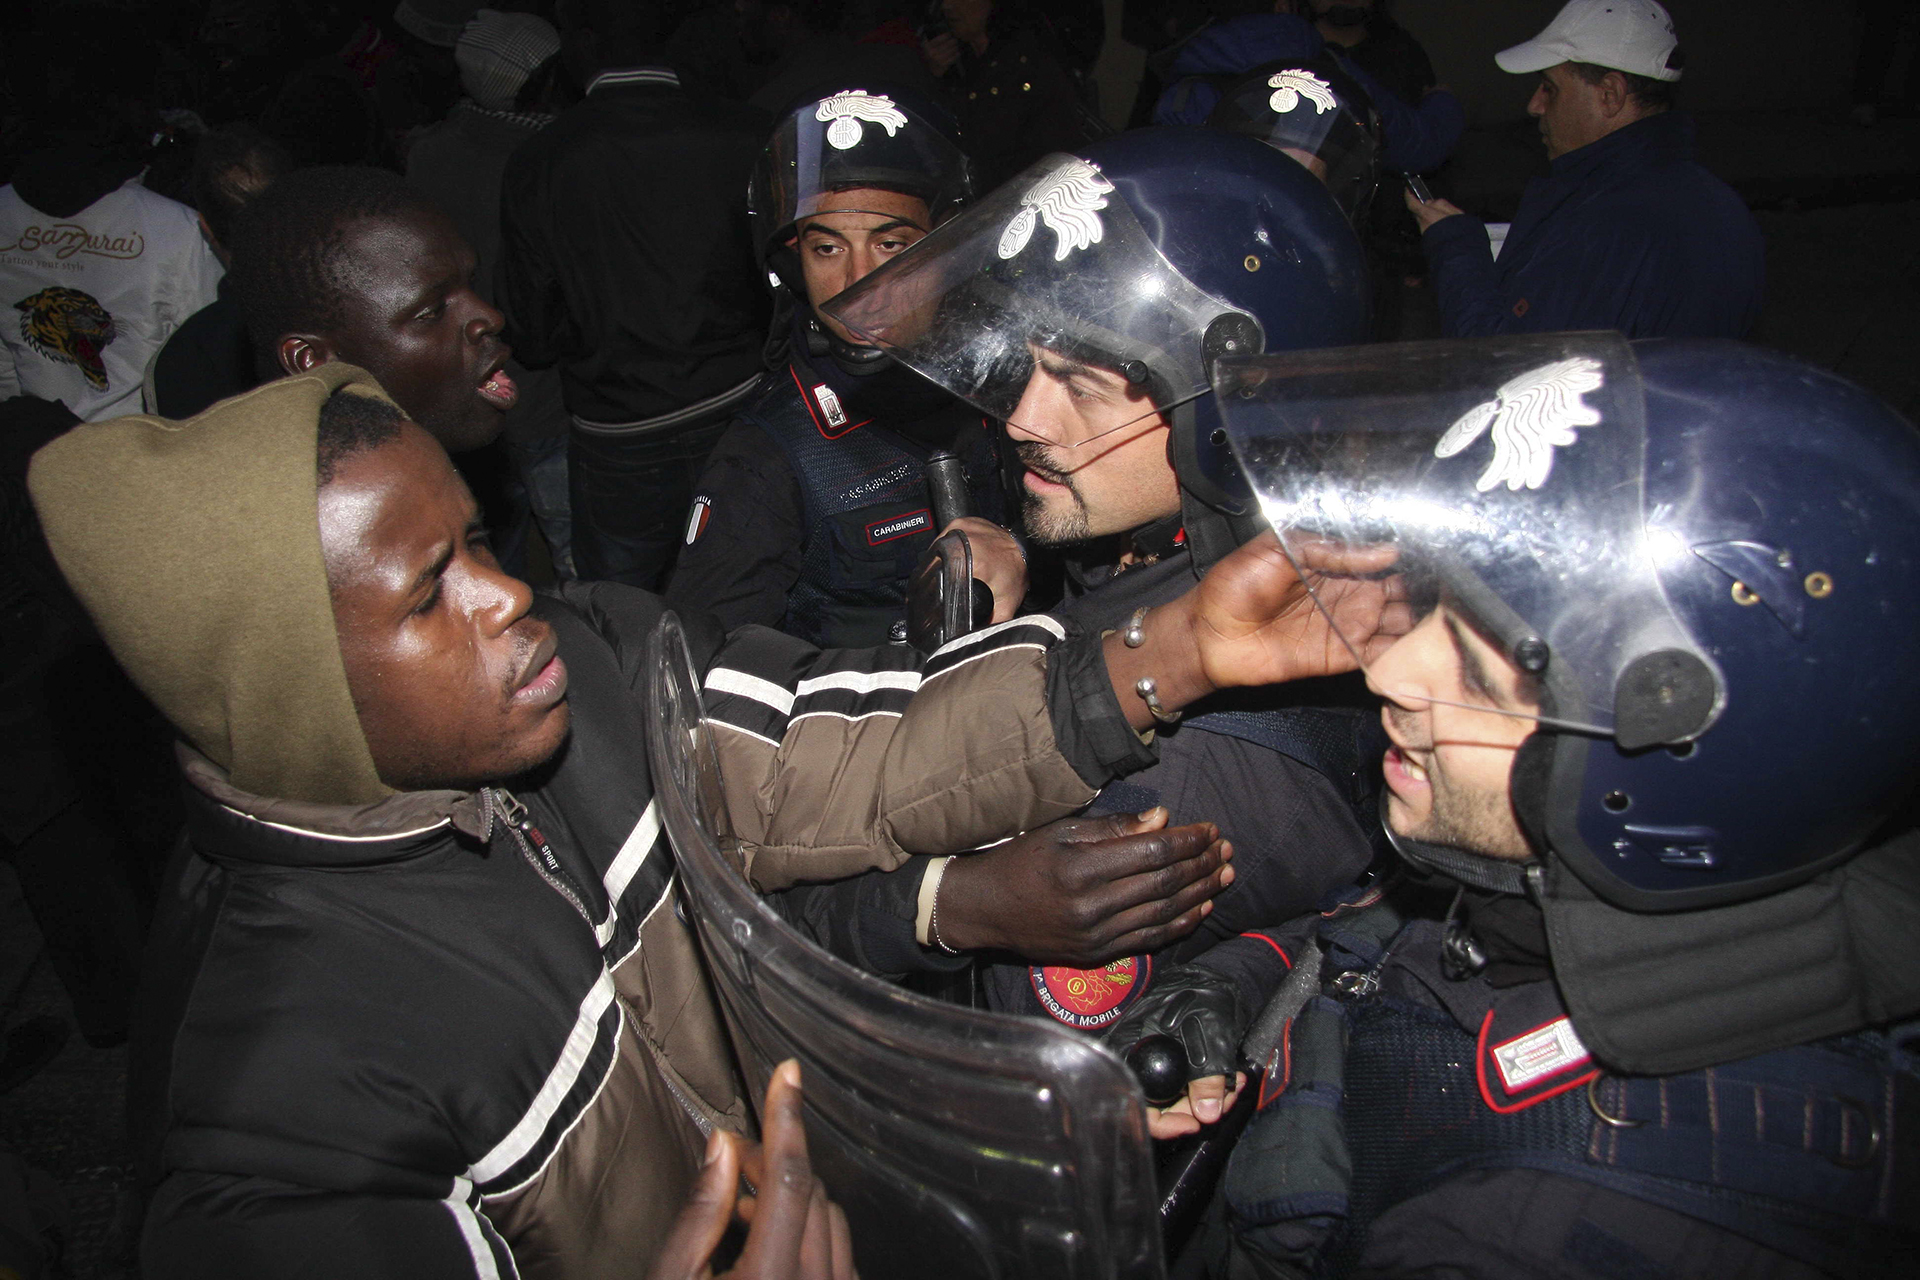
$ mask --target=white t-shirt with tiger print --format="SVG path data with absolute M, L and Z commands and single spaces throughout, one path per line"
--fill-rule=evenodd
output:
M 26 203 L 11 185 L 0 188 L 0 398 L 23 393 L 63 402 L 81 419 L 91 421 L 142 411 L 140 392 L 147 363 L 185 319 L 214 300 L 223 268 L 201 234 L 197 214 L 185 205 L 152 192 L 134 178 L 69 218 L 55 218 Z

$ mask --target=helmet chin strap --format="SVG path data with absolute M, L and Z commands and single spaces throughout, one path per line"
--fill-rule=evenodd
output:
M 1449 847 L 1418 840 L 1395 832 L 1385 819 L 1386 796 L 1382 795 L 1382 826 L 1390 843 L 1398 855 L 1416 867 L 1443 875 L 1468 886 L 1491 892 L 1521 896 L 1527 893 L 1528 870 L 1534 863 L 1518 863 L 1471 854 Z
M 1197 577 L 1238 547 L 1269 528 L 1257 510 L 1244 514 L 1236 510 L 1242 505 L 1205 480 L 1198 457 L 1196 433 L 1199 429 L 1196 419 L 1198 399 L 1175 406 L 1168 414 L 1170 426 L 1167 448 L 1168 460 L 1178 481 L 1187 546 L 1192 556 Z
M 810 311 L 805 323 L 808 356 L 830 358 L 841 371 L 853 377 L 869 377 L 890 368 L 895 363 L 889 353 L 876 346 L 849 343 L 832 332 Z

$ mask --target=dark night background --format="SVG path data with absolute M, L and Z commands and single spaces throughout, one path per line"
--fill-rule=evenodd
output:
M 1864 384 L 1912 417 L 1920 413 L 1920 124 L 1914 66 L 1920 7 L 1907 0 L 1669 0 L 1688 55 L 1680 105 L 1698 118 L 1702 161 L 1748 199 L 1768 240 L 1768 299 L 1755 339 Z M 85 4 L 21 0 L 0 21 L 0 183 L 26 151 L 61 133 L 113 122 L 144 151 L 149 186 L 184 200 L 195 131 L 241 118 L 263 123 L 308 162 L 363 159 L 398 166 L 410 132 L 437 119 L 458 93 L 449 51 L 423 46 L 393 24 L 394 0 L 159 0 Z M 136 1204 L 122 1123 L 126 1049 L 96 1049 L 75 1034 L 48 1067 L 0 1097 L 0 1155 L 11 1151 L 44 1174 L 30 1195 L 63 1224 L 67 1257 L 55 1275 L 131 1277 Z M 1523 112 L 1534 78 L 1501 74 L 1491 54 L 1538 32 L 1560 0 L 1399 0 L 1392 12 L 1427 49 L 1437 75 L 1466 105 L 1470 130 L 1434 186 L 1471 212 L 1499 221 L 1510 217 L 1525 179 L 1546 169 L 1536 129 Z M 0 858 L 0 1029 L 69 1010 L 7 860 Z M 1126 124 L 1147 54 L 1122 36 L 1140 31 L 1139 0 L 1105 0 L 1105 37 L 1091 74 L 1108 122 Z M 361 92 L 282 94 L 293 78 L 346 65 Z M 8 1277 L 7 1220 L 17 1220 L 23 1190 L 0 1169 L 0 1277 Z M 849 0 L 850 19 L 919 18 L 926 4 Z M 493 5 L 566 18 L 566 10 L 619 0 L 506 1 Z M 1434 336 L 1434 316 L 1416 300 L 1405 309 L 1400 336 Z M 1057 7 L 1098 40 L 1096 0 L 1063 0 Z M 1206 11 L 1206 0 L 1160 0 L 1149 8 L 1182 22 Z M 154 839 L 130 873 L 150 891 L 162 841 Z M 670 19 L 735 5 L 661 0 Z M 417 1 L 420 9 L 452 10 L 458 3 Z M 1247 12 L 1253 5 L 1220 3 L 1221 12 Z

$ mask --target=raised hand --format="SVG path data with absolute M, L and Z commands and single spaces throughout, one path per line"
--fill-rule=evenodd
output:
M 1348 671 L 1374 657 L 1413 625 L 1401 577 L 1387 574 L 1399 556 L 1393 546 L 1353 546 L 1327 541 L 1296 544 L 1296 553 L 1310 576 L 1311 592 L 1272 533 L 1248 542 L 1213 567 L 1195 591 L 1192 621 L 1203 669 L 1214 687 L 1269 684 Z
M 1169 713 L 1220 688 L 1271 684 L 1350 671 L 1370 660 L 1413 626 L 1403 578 L 1391 571 L 1399 553 L 1390 546 L 1356 547 L 1334 543 L 1308 543 L 1299 550 L 1312 582 L 1312 592 L 1270 531 L 1250 541 L 1212 567 L 1199 585 L 1177 600 L 1149 611 L 1142 625 L 1146 644 L 1128 648 L 1117 631 L 1103 644 L 1110 680 L 1133 726 L 1148 729 L 1154 720 L 1135 688 L 1140 677 L 1152 677 L 1161 707 Z

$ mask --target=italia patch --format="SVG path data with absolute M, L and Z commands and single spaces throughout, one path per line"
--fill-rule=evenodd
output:
M 1491 1053 L 1505 1089 L 1509 1094 L 1517 1094 L 1536 1082 L 1589 1062 L 1589 1052 L 1574 1032 L 1570 1019 L 1564 1016 L 1552 1022 L 1492 1047 Z
M 699 495 L 694 500 L 684 533 L 684 543 L 689 546 L 693 545 L 704 532 L 711 516 L 711 499 L 706 495 Z
M 933 528 L 930 509 L 922 509 L 905 514 L 884 518 L 866 526 L 866 538 L 869 545 L 878 545 Z
M 849 419 L 836 393 L 825 384 L 817 384 L 812 388 L 812 393 L 828 425 L 832 427 L 844 427 Z
M 1078 969 L 1056 966 L 1030 967 L 1030 981 L 1037 999 L 1048 1014 L 1061 1023 L 1080 1029 L 1096 1029 L 1113 1023 L 1146 986 L 1151 974 L 1151 956 L 1129 956 L 1096 969 Z

